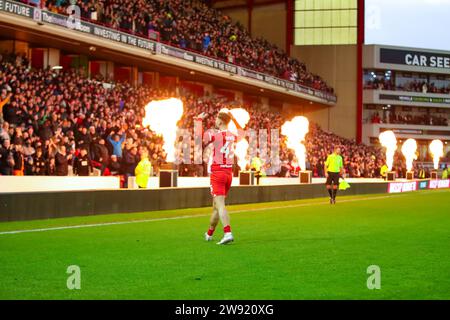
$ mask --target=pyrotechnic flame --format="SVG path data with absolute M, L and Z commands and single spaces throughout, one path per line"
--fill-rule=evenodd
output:
M 245 109 L 241 108 L 235 108 L 237 109 L 232 109 L 227 111 L 230 112 L 242 128 L 242 129 L 246 129 L 245 128 L 248 123 L 250 119 L 250 115 L 249 114 Z M 236 131 L 238 131 L 236 126 L 233 121 L 231 121 L 228 126 L 228 130 L 236 134 L 239 133 Z M 228 109 L 223 109 L 220 111 L 224 110 Z
M 248 141 L 244 138 L 243 138 L 236 144 L 235 149 L 235 154 L 238 160 L 238 164 L 242 172 L 245 170 L 248 163 L 247 153 L 248 151 L 249 145 Z
M 248 163 L 247 154 L 249 146 L 248 141 L 243 137 L 235 146 L 235 150 L 234 152 L 238 160 L 238 164 L 242 171 L 245 170 Z M 250 119 L 250 115 L 245 109 L 241 108 L 231 109 L 223 108 L 218 112 L 226 112 L 226 113 L 230 112 L 242 128 L 244 130 Z M 236 126 L 232 120 L 228 125 L 228 129 L 232 132 L 237 135 L 238 134 L 238 130 Z
M 305 140 L 305 136 L 309 131 L 309 122 L 307 118 L 302 116 L 298 116 L 289 121 L 284 123 L 281 129 L 281 133 L 287 137 L 287 147 L 294 150 L 297 160 L 302 171 L 306 170 L 306 149 L 302 142 Z
M 382 132 L 379 136 L 379 140 L 382 146 L 386 148 L 386 163 L 388 167 L 389 171 L 391 171 L 393 166 L 394 156 L 397 149 L 397 141 L 394 132 L 390 130 Z
M 162 136 L 164 141 L 163 148 L 167 155 L 167 162 L 175 162 L 175 143 L 178 129 L 177 124 L 183 114 L 183 104 L 181 100 L 174 98 L 170 98 L 170 99 L 151 102 L 145 106 L 145 116 L 142 124 L 144 127 L 148 126 L 157 134 Z
M 416 140 L 412 139 L 407 139 L 404 143 L 402 147 L 402 152 L 406 160 L 407 171 L 411 171 L 413 167 L 413 161 L 417 159 L 416 150 L 417 152 L 417 145 Z
M 440 158 L 444 155 L 444 146 L 441 140 L 434 140 L 430 143 L 429 148 L 431 155 L 432 153 L 434 165 L 434 169 L 437 170 L 439 166 L 439 162 Z

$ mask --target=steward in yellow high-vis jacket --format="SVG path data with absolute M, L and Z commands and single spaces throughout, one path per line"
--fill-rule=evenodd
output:
M 381 167 L 380 172 L 380 174 L 383 179 L 386 179 L 387 175 L 387 173 L 389 170 L 388 166 L 385 164 Z
M 448 179 L 449 175 L 449 173 L 450 169 L 449 169 L 446 164 L 445 166 L 442 173 L 442 179 Z
M 138 164 L 135 169 L 136 182 L 140 189 L 141 188 L 147 188 L 149 177 L 151 173 L 152 167 L 151 163 L 148 157 L 148 153 L 147 151 L 143 151 L 141 155 L 141 160 Z
M 255 156 L 252 160 L 250 166 L 250 170 L 255 171 L 255 174 L 257 185 L 259 185 L 259 182 L 262 175 L 262 169 L 263 163 L 261 159 L 257 156 Z

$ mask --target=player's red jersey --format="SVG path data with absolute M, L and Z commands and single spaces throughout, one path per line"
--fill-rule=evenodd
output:
M 237 140 L 237 136 L 227 130 L 226 131 L 210 132 L 207 135 L 207 142 L 213 142 L 213 152 L 212 156 L 210 181 L 211 193 L 214 196 L 227 196 L 228 193 L 231 187 L 233 175 L 234 151 L 234 144 Z
M 207 142 L 212 142 L 214 147 L 213 146 L 213 151 L 211 168 L 211 172 L 220 171 L 228 171 L 232 172 L 234 160 L 234 144 L 237 140 L 237 136 L 228 130 L 224 131 L 219 131 L 214 133 L 210 132 L 208 133 Z

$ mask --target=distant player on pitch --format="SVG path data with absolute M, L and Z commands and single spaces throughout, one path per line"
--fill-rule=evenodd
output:
M 211 132 L 207 132 L 204 137 L 205 147 L 213 142 L 213 154 L 211 166 L 210 185 L 213 198 L 213 212 L 210 221 L 210 225 L 208 230 L 205 234 L 205 241 L 213 241 L 213 234 L 220 219 L 223 226 L 224 234 L 223 239 L 216 244 L 227 244 L 234 240 L 231 230 L 230 223 L 230 219 L 225 207 L 225 199 L 230 189 L 233 176 L 234 150 L 234 145 L 238 140 L 238 136 L 227 129 L 230 121 L 233 121 L 239 131 L 243 129 L 228 110 L 220 110 L 217 116 L 215 123 L 218 130 Z M 203 118 L 207 115 L 203 114 L 198 117 Z
M 343 161 L 341 154 L 341 150 L 340 147 L 335 147 L 333 153 L 328 156 L 325 162 L 325 166 L 326 183 L 326 187 L 330 196 L 330 204 L 336 204 L 336 197 L 339 184 L 339 180 L 340 176 L 345 174 L 344 170 Z

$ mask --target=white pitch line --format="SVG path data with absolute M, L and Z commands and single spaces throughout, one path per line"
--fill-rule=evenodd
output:
M 151 222 L 174 220 L 186 219 L 200 217 L 206 217 L 211 215 L 209 214 L 204 214 L 200 215 L 191 215 L 171 217 L 137 220 L 127 221 L 109 222 L 92 224 L 88 224 L 67 226 L 32 229 L 20 230 L 8 231 L 0 232 L 0 235 L 15 234 L 37 232 L 54 231 L 71 229 L 75 229 L 96 227 L 131 224 Z M 268 210 L 277 210 L 291 208 L 303 207 L 317 205 L 325 205 L 329 202 L 316 202 L 314 203 L 304 203 L 295 205 L 291 205 L 275 207 L 263 207 L 251 209 L 237 210 L 233 211 L 229 211 L 230 214 L 235 213 L 254 212 Z M 370 197 L 354 199 L 344 200 L 340 200 L 338 203 L 354 202 L 361 201 L 390 198 L 398 196 L 402 194 L 395 194 L 397 195 L 382 196 Z

